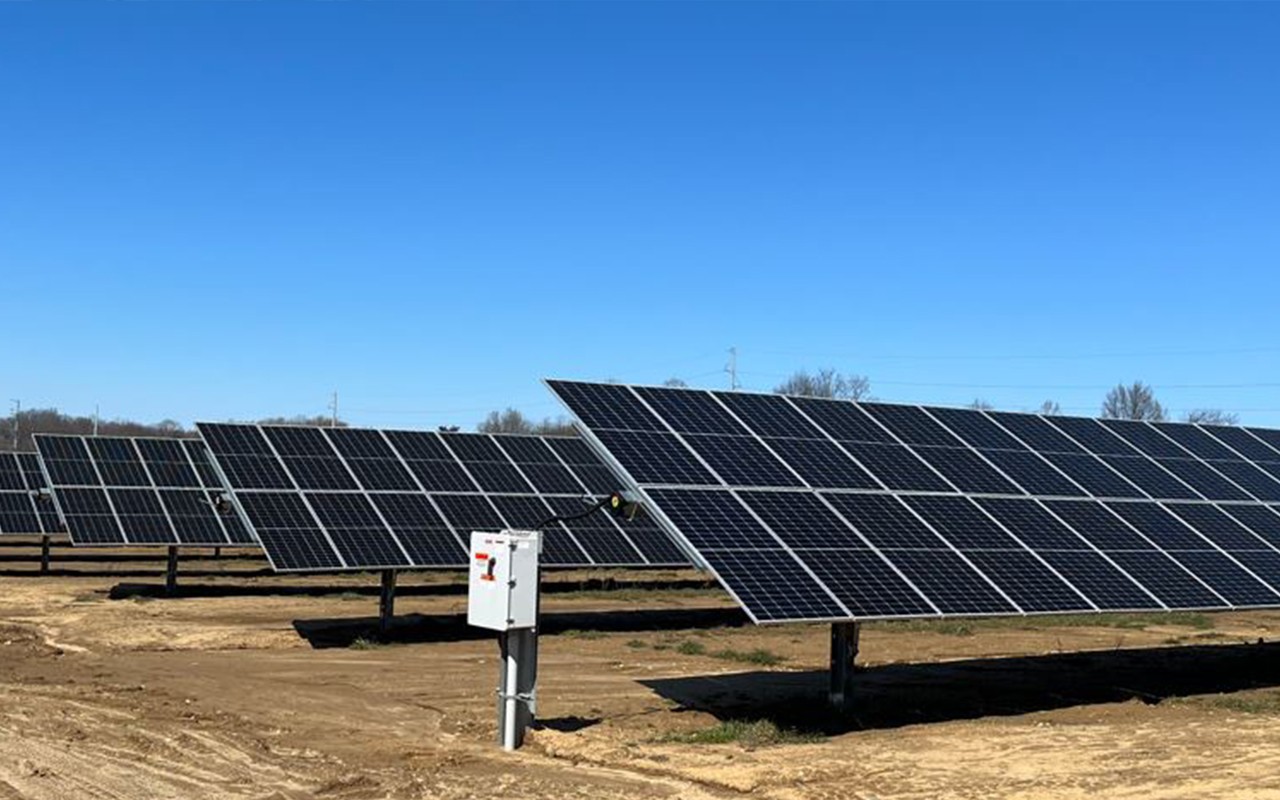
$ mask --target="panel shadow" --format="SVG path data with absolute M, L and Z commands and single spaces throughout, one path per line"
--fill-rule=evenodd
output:
M 722 719 L 768 719 L 783 727 L 834 734 L 857 730 L 890 729 L 907 725 L 1011 715 L 1136 699 L 1152 705 L 1168 698 L 1280 686 L 1280 642 L 1251 644 L 1178 646 L 969 660 L 919 664 L 895 664 L 857 669 L 853 713 L 841 719 L 827 709 L 828 675 L 827 671 L 758 672 L 643 680 L 642 684 L 686 709 L 703 711 Z

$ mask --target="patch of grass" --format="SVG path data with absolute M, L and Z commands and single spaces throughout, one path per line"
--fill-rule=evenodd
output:
M 626 646 L 630 648 L 637 649 L 641 649 L 647 647 L 647 645 L 644 641 L 637 639 L 633 639 L 626 642 Z
M 814 743 L 822 739 L 821 735 L 782 728 L 768 720 L 747 721 L 743 720 L 731 720 L 703 730 L 669 735 L 660 741 L 687 744 L 718 744 L 737 743 L 749 748 L 765 747 L 781 745 Z
M 588 640 L 595 640 L 605 638 L 606 634 L 600 631 L 571 629 L 565 631 L 560 635 L 570 638 Z
M 907 632 L 916 633 L 925 632 L 953 636 L 973 636 L 974 632 L 973 620 L 939 620 L 921 619 L 919 620 L 905 620 L 880 623 L 885 629 L 897 632 Z
M 758 648 L 748 651 L 741 651 L 727 648 L 710 653 L 711 656 L 718 659 L 743 663 L 748 663 L 763 666 L 773 666 L 783 663 L 786 658 L 763 648 Z
M 102 598 L 97 592 L 90 592 L 77 595 L 72 598 L 72 601 L 78 603 L 87 603 L 100 601 Z
M 576 599 L 602 599 L 642 603 L 656 602 L 665 599 L 716 598 L 724 596 L 718 587 L 710 585 L 706 588 L 664 588 L 660 589 L 634 588 L 608 589 L 585 589 L 573 592 L 572 597 Z
M 1280 691 L 1266 691 L 1228 694 L 1207 695 L 1185 698 L 1178 698 L 1174 702 L 1181 705 L 1198 705 L 1237 713 L 1254 714 L 1280 714 Z
M 359 593 L 352 591 L 344 591 L 337 596 L 340 601 L 350 601 L 363 600 L 364 596 Z
M 354 650 L 368 650 L 379 649 L 387 646 L 387 644 L 376 640 L 363 637 L 357 637 L 348 647 Z
M 680 643 L 676 648 L 677 652 L 684 655 L 702 655 L 706 653 L 706 649 L 704 645 L 698 642 L 687 640 Z

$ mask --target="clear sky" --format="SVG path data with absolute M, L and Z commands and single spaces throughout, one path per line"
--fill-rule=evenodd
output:
M 322 413 L 334 388 L 349 421 L 382 426 L 474 425 L 487 410 L 513 405 L 534 416 L 560 413 L 540 377 L 726 385 L 726 348 L 737 346 L 743 385 L 767 390 L 797 367 L 864 372 L 883 400 L 963 404 L 977 397 L 1017 410 L 1054 398 L 1068 411 L 1094 413 L 1108 385 L 1142 378 L 1176 411 L 1205 405 L 1239 411 L 1245 422 L 1280 426 L 1280 3 L 990 3 L 133 3 L 79 4 L 0 2 L 0 366 L 0 401 L 108 416 L 190 421 Z

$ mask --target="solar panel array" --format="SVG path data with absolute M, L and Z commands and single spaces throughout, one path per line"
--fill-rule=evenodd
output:
M 743 393 L 552 381 L 548 385 L 579 419 L 589 439 L 626 474 L 663 525 L 695 551 L 757 622 L 812 621 L 930 616 L 1280 606 L 1280 431 L 1206 425 L 1135 422 L 842 401 Z
M 34 439 L 55 500 L 74 545 L 171 545 L 216 546 L 257 543 L 228 506 L 217 501 L 224 490 L 210 466 L 205 446 L 200 440 L 37 434 Z
M 584 442 L 576 438 L 368 429 L 197 423 L 223 479 L 276 571 L 330 571 L 347 569 L 464 568 L 470 532 L 533 527 L 552 516 L 586 511 L 585 497 L 605 497 L 622 484 Z M 688 561 L 663 530 L 644 518 L 623 523 L 602 512 L 581 519 L 544 526 L 542 563 L 563 566 L 687 566 Z
M 0 534 L 50 535 L 63 532 L 56 511 L 50 501 L 41 498 L 41 493 L 46 487 L 38 456 L 34 453 L 0 452 Z

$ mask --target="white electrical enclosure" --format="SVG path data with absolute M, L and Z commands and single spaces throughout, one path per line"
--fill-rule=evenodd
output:
M 505 531 L 497 534 L 476 532 L 471 533 L 468 603 L 468 623 L 473 626 L 499 631 L 533 628 L 537 625 L 538 587 L 539 533 L 535 531 Z

